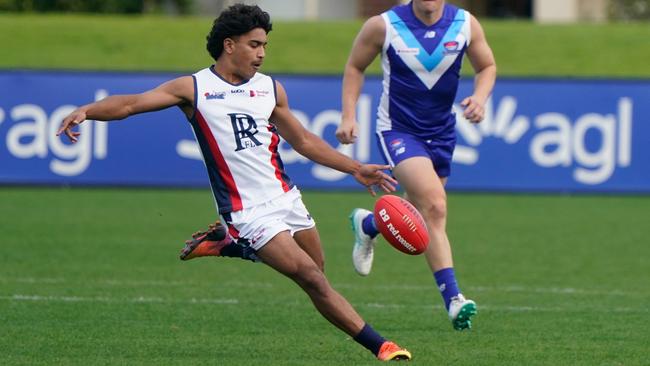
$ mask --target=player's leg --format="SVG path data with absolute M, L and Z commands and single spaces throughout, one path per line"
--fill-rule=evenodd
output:
M 309 256 L 316 264 L 320 270 L 324 272 L 324 254 L 322 249 L 321 242 L 318 231 L 310 229 L 297 231 L 293 235 L 294 239 L 297 243 Z
M 351 224 L 355 239 L 352 256 L 355 270 L 361 275 L 368 275 L 372 267 L 376 238 L 379 234 L 372 211 L 360 208 L 355 208 L 350 215 Z M 414 136 L 409 134 L 395 131 L 384 131 L 377 134 L 377 142 L 385 162 L 393 168 L 401 161 L 414 156 L 429 156 L 428 148 L 427 144 Z
M 301 199 L 295 199 L 290 203 L 290 207 L 283 219 L 284 223 L 291 228 L 291 233 L 294 239 L 297 243 L 310 257 L 317 265 L 320 270 L 324 272 L 324 254 L 322 249 L 321 240 L 318 231 L 314 229 L 316 224 L 314 220 Z
M 430 159 L 426 157 L 413 157 L 399 163 L 393 170 L 393 174 L 405 192 L 408 200 L 415 205 L 424 218 L 428 228 L 430 241 L 425 254 L 431 270 L 435 271 L 453 266 L 450 244 L 446 234 L 446 220 L 447 216 L 446 199 L 446 193 L 443 185 L 436 173 Z
M 319 311 L 332 323 L 350 335 L 354 335 L 360 331 L 364 323 L 362 319 L 347 302 L 337 292 L 332 289 L 323 273 L 305 251 L 299 248 L 287 230 L 278 234 L 265 245 L 257 251 L 258 256 L 268 265 L 295 281 L 310 297 Z
M 374 257 L 374 249 L 376 242 L 376 237 L 379 233 L 374 222 L 372 212 L 366 209 L 360 208 L 354 208 L 349 217 L 350 222 L 354 237 L 354 242 L 352 254 L 353 264 L 355 270 L 359 275 L 366 276 L 371 272 Z
M 421 213 L 427 224 L 430 240 L 425 253 L 428 265 L 433 273 L 444 301 L 454 328 L 460 330 L 472 327 L 470 317 L 476 313 L 476 304 L 471 300 L 466 300 L 460 292 L 453 268 L 452 251 L 446 231 L 447 211 L 447 200 L 444 186 L 445 178 L 439 179 L 431 159 L 424 157 L 414 157 L 400 162 L 393 170 L 393 174 L 405 191 L 408 199 L 412 202 Z
M 352 337 L 378 357 L 385 360 L 398 359 L 411 359 L 409 352 L 384 339 L 366 323 L 353 308 L 347 300 L 332 288 L 324 274 L 307 253 L 299 247 L 287 230 L 279 233 L 257 251 L 257 255 L 268 265 L 296 282 L 308 295 L 316 308 L 327 320 Z M 305 240 L 308 236 L 318 237 L 317 232 L 315 235 L 304 232 L 299 236 Z M 304 231 L 316 232 L 316 228 L 312 228 Z

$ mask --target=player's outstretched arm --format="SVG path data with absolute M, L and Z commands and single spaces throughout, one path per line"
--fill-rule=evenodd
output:
M 357 136 L 356 106 L 364 81 L 364 73 L 366 69 L 381 51 L 383 45 L 385 34 L 385 25 L 381 16 L 374 16 L 366 21 L 356 38 L 351 49 L 344 71 L 342 91 L 342 120 L 336 132 L 336 137 L 343 144 L 355 143 Z
M 271 116 L 271 120 L 275 125 L 280 135 L 300 154 L 319 164 L 350 174 L 361 184 L 365 186 L 371 194 L 375 195 L 373 186 L 377 186 L 385 192 L 395 191 L 396 181 L 382 170 L 390 169 L 389 165 L 363 164 L 337 151 L 326 142 L 306 129 L 293 115 L 289 108 L 286 92 L 282 85 L 276 81 L 277 99 L 276 106 Z
M 472 16 L 470 21 L 471 31 L 471 40 L 470 45 L 467 50 L 467 55 L 476 73 L 474 87 L 474 94 L 464 99 L 461 104 L 464 108 L 464 116 L 472 122 L 477 123 L 483 119 L 484 115 L 484 106 L 494 86 L 496 78 L 496 65 L 492 50 L 487 42 L 484 32 L 480 24 L 476 18 Z
M 77 141 L 80 133 L 72 130 L 86 119 L 104 121 L 120 120 L 135 114 L 159 110 L 174 106 L 193 106 L 194 88 L 192 76 L 185 76 L 166 82 L 155 88 L 141 94 L 121 95 L 113 95 L 99 101 L 79 107 L 63 120 L 56 136 L 60 136 L 63 132 L 73 143 Z

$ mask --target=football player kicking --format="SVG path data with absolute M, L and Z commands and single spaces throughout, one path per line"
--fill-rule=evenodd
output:
M 174 79 L 142 94 L 110 96 L 100 101 L 80 107 L 64 119 L 57 135 L 64 133 L 74 144 L 81 135 L 74 128 L 87 119 L 106 121 L 123 119 L 131 115 L 177 106 L 184 112 L 190 122 L 202 152 L 218 211 L 229 232 L 250 258 L 256 258 L 297 283 L 308 295 L 321 315 L 383 361 L 411 359 L 411 354 L 396 344 L 386 340 L 364 321 L 345 298 L 332 288 L 323 271 L 323 254 L 318 231 L 302 201 L 300 192 L 285 173 L 278 151 L 279 136 L 283 137 L 295 150 L 315 162 L 349 174 L 373 194 L 373 184 L 387 192 L 394 191 L 395 181 L 383 172 L 388 166 L 359 163 L 336 151 L 320 138 L 306 130 L 290 112 L 286 93 L 282 85 L 270 77 L 258 72 L 264 60 L 268 32 L 272 29 L 269 15 L 258 7 L 238 4 L 227 8 L 215 21 L 208 37 L 207 48 L 215 64 L 192 75 Z M 194 238 L 193 242 L 224 241 L 225 229 L 216 226 Z M 236 255 L 237 247 L 222 245 L 223 254 Z M 193 251 L 191 247 L 183 257 L 191 259 Z

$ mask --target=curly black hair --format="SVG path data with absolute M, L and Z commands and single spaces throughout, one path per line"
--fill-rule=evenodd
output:
M 257 6 L 251 6 L 243 4 L 236 4 L 229 7 L 220 14 L 214 21 L 211 31 L 206 37 L 207 41 L 206 49 L 215 60 L 219 58 L 223 50 L 223 43 L 224 39 L 242 35 L 256 28 L 262 28 L 268 34 L 272 29 L 272 25 L 270 19 L 270 15 Z

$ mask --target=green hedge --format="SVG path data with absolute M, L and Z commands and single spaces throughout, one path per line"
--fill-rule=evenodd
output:
M 650 20 L 650 0 L 610 0 L 610 16 L 612 20 Z
M 0 11 L 21 12 L 64 12 L 97 13 L 135 14 L 160 12 L 167 1 L 163 0 L 0 0 Z M 170 4 L 175 12 L 182 14 L 188 14 L 192 6 L 192 0 L 172 0 Z

